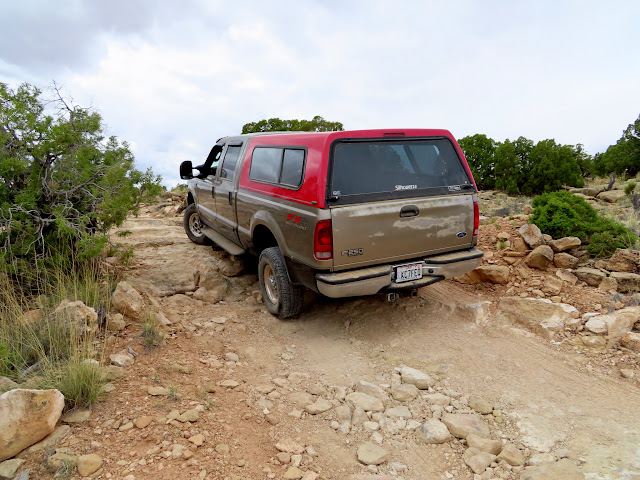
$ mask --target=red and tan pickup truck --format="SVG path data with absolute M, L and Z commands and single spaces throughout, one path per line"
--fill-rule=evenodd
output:
M 195 167 L 188 160 L 180 165 L 180 177 L 188 180 L 188 205 L 184 215 L 185 232 L 193 242 L 203 244 L 212 241 L 233 255 L 251 253 L 259 257 L 258 272 L 263 299 L 270 312 L 281 318 L 295 316 L 301 312 L 304 287 L 333 298 L 411 290 L 470 271 L 480 264 L 483 254 L 476 248 L 479 219 L 476 185 L 460 147 L 449 131 L 435 129 L 394 129 L 327 132 L 287 132 L 252 134 L 224 137 L 217 142 L 203 164 Z

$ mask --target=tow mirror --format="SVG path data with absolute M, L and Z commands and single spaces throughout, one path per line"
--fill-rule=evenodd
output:
M 186 180 L 193 178 L 193 171 L 192 162 L 190 161 L 185 161 L 180 164 L 180 175 L 181 179 L 188 179 Z

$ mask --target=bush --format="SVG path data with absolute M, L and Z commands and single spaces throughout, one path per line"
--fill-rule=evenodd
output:
M 14 91 L 0 81 L 0 246 L 0 265 L 22 284 L 30 286 L 42 268 L 71 268 L 74 261 L 90 259 L 100 254 L 107 241 L 106 233 L 113 226 L 121 224 L 138 203 L 161 190 L 160 179 L 149 170 L 143 173 L 135 169 L 134 159 L 127 144 L 114 137 L 104 138 L 102 118 L 97 112 L 68 103 L 55 88 L 53 101 L 42 100 L 40 90 L 24 83 Z
M 534 211 L 531 221 L 540 228 L 541 232 L 550 235 L 554 238 L 573 236 L 580 238 L 591 255 L 595 257 L 606 257 L 611 255 L 619 248 L 627 248 L 635 243 L 637 236 L 630 230 L 614 220 L 600 216 L 595 209 L 582 198 L 566 191 L 559 191 L 541 195 L 534 198 L 532 203 Z

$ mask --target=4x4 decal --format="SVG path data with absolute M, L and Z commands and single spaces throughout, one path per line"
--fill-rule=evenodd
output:
M 288 214 L 285 222 L 288 226 L 289 225 L 293 226 L 302 230 L 306 230 L 307 220 L 301 216 L 298 216 L 294 214 Z

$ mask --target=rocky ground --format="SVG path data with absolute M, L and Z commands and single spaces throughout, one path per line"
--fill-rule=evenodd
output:
M 233 260 L 221 250 L 188 242 L 172 202 L 148 207 L 121 228 L 132 233 L 112 240 L 134 248 L 135 256 L 127 268 L 110 259 L 109 268 L 122 269 L 127 282 L 119 286 L 114 303 L 125 316 L 111 315 L 104 359 L 111 360 L 109 392 L 90 412 L 68 412 L 48 441 L 20 454 L 16 473 L 30 467 L 32 479 L 65 475 L 65 465 L 79 464 L 66 470 L 67 478 L 126 479 L 422 479 L 640 479 L 640 432 L 639 353 L 622 342 L 615 327 L 633 335 L 637 314 L 633 293 L 599 288 L 608 271 L 602 267 L 599 281 L 575 275 L 576 269 L 595 266 L 556 267 L 553 253 L 543 269 L 535 267 L 528 244 L 519 252 L 526 217 L 485 218 L 479 246 L 487 252 L 482 271 L 460 281 L 446 281 L 421 289 L 418 296 L 387 304 L 383 297 L 331 300 L 310 295 L 300 318 L 284 322 L 268 314 L 260 299 L 254 260 Z M 167 333 L 163 345 L 146 350 L 139 323 L 150 311 L 157 315 Z M 541 303 L 557 309 L 541 314 Z

